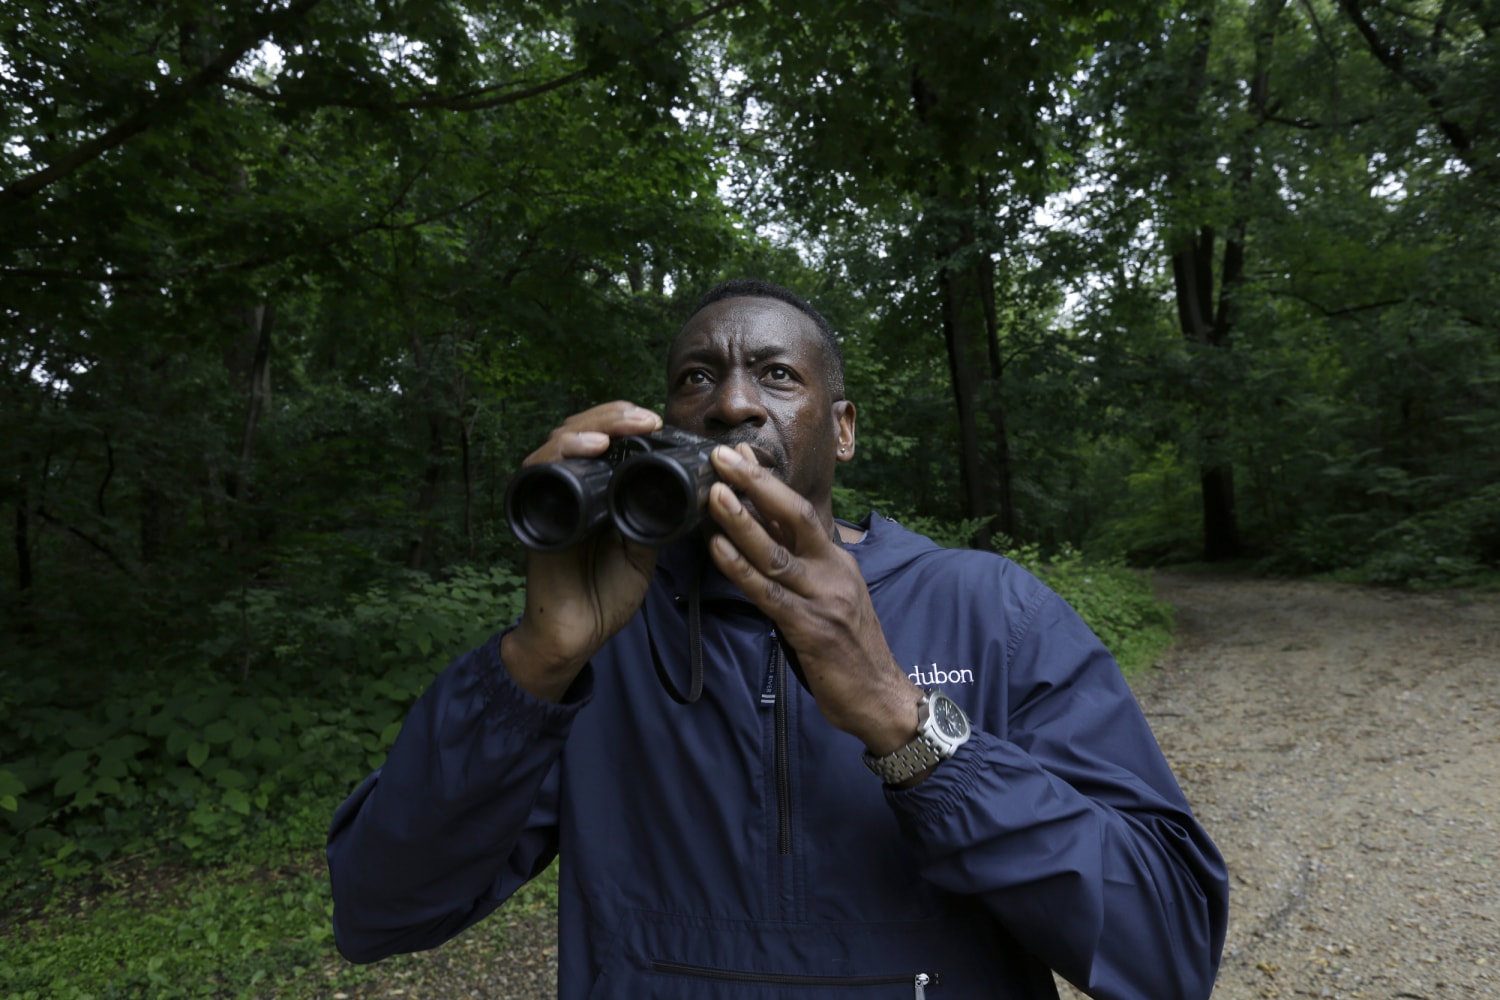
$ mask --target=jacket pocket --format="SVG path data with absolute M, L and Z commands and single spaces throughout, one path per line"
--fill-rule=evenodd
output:
M 591 1000 L 638 1000 L 643 997 L 706 1000 L 893 1000 L 900 998 L 939 1000 L 944 996 L 1005 998 L 1009 949 L 976 929 L 949 921 L 924 920 L 874 923 L 807 923 L 731 920 L 637 910 L 624 913 L 588 995 Z
M 925 1000 L 927 989 L 941 985 L 941 974 L 923 972 L 901 975 L 829 976 L 746 972 L 705 967 L 672 962 L 652 961 L 652 971 L 660 975 L 684 977 L 703 981 L 765 987 L 795 991 L 790 995 L 807 996 L 811 990 L 830 988 L 843 990 L 882 987 L 903 987 L 909 989 L 916 1000 Z

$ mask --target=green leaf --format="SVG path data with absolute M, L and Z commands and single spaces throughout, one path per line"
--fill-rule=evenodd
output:
M 238 735 L 238 730 L 232 723 L 226 720 L 217 720 L 206 727 L 203 733 L 203 739 L 210 744 L 222 744 L 230 742 Z
M 61 756 L 54 762 L 50 770 L 50 776 L 59 777 L 84 771 L 89 765 L 92 756 L 86 751 L 74 750 Z
M 242 772 L 226 767 L 215 775 L 214 780 L 223 788 L 243 788 L 249 783 L 247 778 Z
M 180 727 L 172 729 L 167 735 L 166 744 L 167 752 L 171 755 L 175 756 L 184 752 L 193 742 L 196 734 L 190 729 Z
M 17 796 L 27 791 L 27 785 L 11 771 L 0 769 L 0 795 L 11 796 Z
M 187 753 L 187 760 L 189 764 L 195 768 L 200 768 L 208 758 L 210 753 L 209 747 L 207 743 L 195 741 L 189 747 Z
M 56 783 L 53 790 L 54 794 L 60 798 L 65 798 L 73 795 L 87 784 L 87 774 L 82 771 L 72 771 L 63 775 Z

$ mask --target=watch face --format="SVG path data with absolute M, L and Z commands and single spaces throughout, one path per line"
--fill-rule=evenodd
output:
M 931 704 L 932 719 L 938 730 L 947 737 L 954 740 L 960 739 L 967 735 L 969 728 L 967 718 L 957 704 L 945 696 L 940 695 L 933 698 Z

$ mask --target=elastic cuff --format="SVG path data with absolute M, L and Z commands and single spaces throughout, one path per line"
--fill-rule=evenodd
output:
M 993 739 L 986 734 L 975 731 L 967 742 L 956 751 L 954 756 L 940 763 L 924 781 L 909 789 L 885 788 L 888 803 L 911 820 L 922 825 L 932 825 L 972 796 L 980 771 L 986 764 L 988 756 L 984 746 Z
M 470 666 L 480 674 L 476 679 L 484 702 L 486 719 L 492 726 L 546 735 L 561 736 L 566 734 L 579 710 L 591 699 L 593 692 L 593 669 L 591 663 L 584 666 L 567 691 L 562 702 L 555 704 L 536 697 L 517 684 L 505 667 L 500 654 L 501 638 L 516 626 L 511 626 L 491 638 L 470 660 Z

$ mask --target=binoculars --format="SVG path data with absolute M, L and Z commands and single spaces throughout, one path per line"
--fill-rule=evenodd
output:
M 617 437 L 602 456 L 590 459 L 573 459 L 525 467 L 510 481 L 505 494 L 505 512 L 511 530 L 526 548 L 540 552 L 558 552 L 570 548 L 588 536 L 609 516 L 623 537 L 647 546 L 660 547 L 683 537 L 700 522 L 712 482 L 718 480 L 708 457 L 718 442 L 666 425 L 654 434 Z

